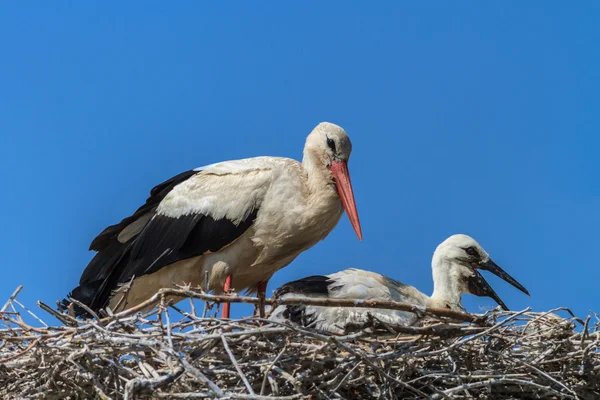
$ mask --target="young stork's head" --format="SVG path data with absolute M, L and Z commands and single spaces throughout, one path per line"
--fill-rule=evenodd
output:
M 304 152 L 316 165 L 329 171 L 331 180 L 334 182 L 343 206 L 358 237 L 362 241 L 362 232 L 353 193 L 350 176 L 348 169 L 348 161 L 350 157 L 352 149 L 352 145 L 350 139 L 344 129 L 335 124 L 327 122 L 320 122 L 309 135 L 306 140 Z
M 508 308 L 486 281 L 478 270 L 486 270 L 496 275 L 528 295 L 530 294 L 523 286 L 496 264 L 478 242 L 468 235 L 456 234 L 451 236 L 439 245 L 434 252 L 432 266 L 434 285 L 434 297 L 441 298 L 458 298 L 458 305 L 460 305 L 460 296 L 466 292 L 478 296 L 489 297 L 495 300 L 504 310 L 508 310 Z

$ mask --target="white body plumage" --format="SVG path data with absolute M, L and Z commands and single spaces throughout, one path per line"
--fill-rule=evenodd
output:
M 407 302 L 424 306 L 429 306 L 428 297 L 412 287 L 375 272 L 352 268 L 325 276 L 330 281 L 327 293 L 319 292 L 308 293 L 296 292 L 290 292 L 283 294 L 279 298 L 300 298 L 304 297 L 317 298 L 374 300 L 388 300 L 400 302 Z M 305 320 L 294 321 L 302 325 L 317 329 L 342 334 L 349 324 L 362 324 L 367 322 L 367 312 L 383 322 L 410 326 L 417 321 L 417 316 L 413 313 L 393 310 L 340 307 L 306 306 L 297 311 L 305 314 L 297 317 Z M 289 314 L 293 307 L 285 306 L 278 306 L 271 314 L 269 319 L 280 322 L 294 322 Z
M 140 304 L 159 290 L 181 284 L 204 287 L 216 292 L 233 289 L 238 291 L 263 292 L 270 277 L 278 270 L 286 266 L 301 253 L 325 238 L 336 225 L 345 209 L 358 236 L 362 237 L 347 166 L 352 147 L 346 132 L 340 126 L 324 122 L 316 126 L 306 140 L 302 162 L 282 157 L 259 157 L 221 162 L 184 172 L 154 187 L 145 203 L 134 214 L 107 228 L 95 238 L 90 247 L 98 252 L 82 274 L 79 285 L 71 295 L 96 311 L 108 305 L 114 312 Z M 64 306 L 71 304 L 65 299 Z M 210 281 L 205 282 L 205 273 Z

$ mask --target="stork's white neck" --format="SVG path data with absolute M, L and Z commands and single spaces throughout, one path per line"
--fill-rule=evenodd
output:
M 332 177 L 331 173 L 327 167 L 326 161 L 320 159 L 319 153 L 309 148 L 305 149 L 302 164 L 305 174 L 305 191 L 304 204 L 305 210 L 302 214 L 302 218 L 305 222 L 299 225 L 313 232 L 308 236 L 315 238 L 316 241 L 322 240 L 336 225 L 341 217 L 343 212 L 342 204 Z
M 451 260 L 444 258 L 434 256 L 432 270 L 434 285 L 434 289 L 431 298 L 432 306 L 445 308 L 449 307 L 456 310 L 462 310 L 461 297 L 463 293 L 462 281 L 458 275 L 458 271 L 457 266 Z
M 334 193 L 337 194 L 332 184 L 333 183 L 331 173 L 326 166 L 327 162 L 320 157 L 319 157 L 317 152 L 310 148 L 305 148 L 302 163 L 304 169 L 306 173 L 307 181 L 307 186 L 310 194 L 323 193 L 330 185 Z

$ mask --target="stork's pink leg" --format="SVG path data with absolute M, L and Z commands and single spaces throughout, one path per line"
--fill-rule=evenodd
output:
M 225 294 L 229 294 L 231 289 L 232 283 L 232 275 L 228 275 L 225 281 L 223 291 Z M 230 317 L 230 304 L 228 301 L 227 303 L 223 303 L 222 314 L 222 318 L 226 318 L 229 319 Z
M 260 318 L 264 318 L 265 316 L 264 301 L 266 296 L 266 292 L 267 286 L 268 281 L 261 281 L 258 283 L 258 287 L 257 289 L 259 302 L 258 305 L 258 309 Z

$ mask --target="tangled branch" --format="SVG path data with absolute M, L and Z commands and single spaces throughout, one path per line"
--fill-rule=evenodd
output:
M 345 335 L 332 335 L 314 330 L 285 325 L 258 318 L 223 320 L 205 314 L 197 315 L 194 306 L 189 313 L 165 301 L 166 296 L 191 297 L 209 302 L 227 301 L 257 304 L 257 298 L 212 296 L 183 289 L 163 289 L 143 306 L 103 318 L 80 320 L 58 313 L 41 302 L 40 307 L 61 320 L 65 325 L 50 326 L 18 301 L 19 288 L 0 310 L 0 319 L 4 325 L 0 332 L 0 398 L 55 399 L 95 398 L 106 399 L 206 399 L 402 398 L 408 399 L 492 398 L 591 399 L 600 397 L 600 321 L 595 314 L 584 321 L 571 316 L 564 318 L 557 313 L 571 313 L 565 308 L 542 313 L 532 312 L 528 309 L 518 312 L 491 311 L 481 316 L 434 309 L 421 309 L 405 303 L 337 301 L 326 304 L 310 299 L 265 299 L 266 304 L 308 304 L 335 307 L 387 308 L 418 313 L 425 317 L 421 326 L 391 326 L 373 318 L 362 326 L 349 327 Z M 37 327 L 24 322 L 25 313 L 35 319 Z

